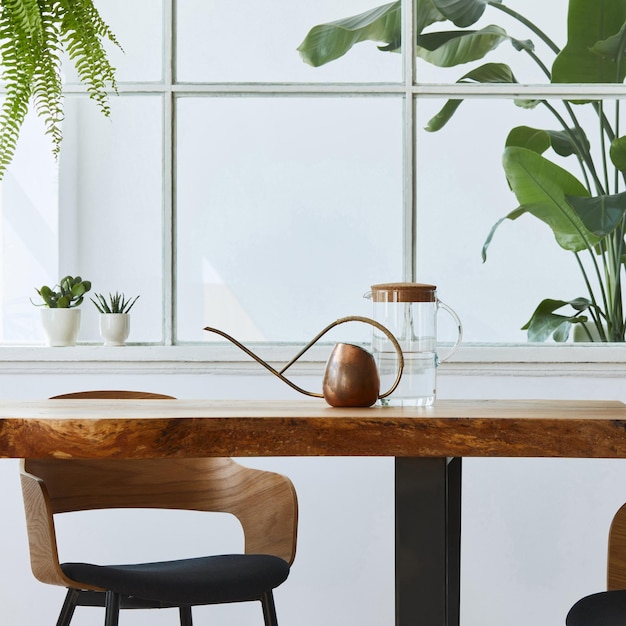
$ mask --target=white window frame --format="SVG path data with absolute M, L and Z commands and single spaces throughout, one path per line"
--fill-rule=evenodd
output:
M 581 97 L 597 99 L 624 97 L 624 86 L 618 84 L 570 85 L 448 84 L 416 84 L 416 58 L 410 51 L 402 50 L 403 78 L 401 82 L 367 84 L 247 83 L 180 83 L 175 80 L 175 0 L 164 0 L 164 16 L 163 79 L 161 83 L 119 83 L 119 95 L 161 95 L 163 104 L 163 290 L 163 344 L 128 346 L 122 349 L 83 345 L 59 351 L 41 347 L 3 346 L 0 350 L 0 373 L 55 373 L 124 372 L 143 373 L 168 371 L 205 373 L 258 374 L 267 373 L 231 346 L 211 344 L 177 345 L 175 334 L 176 323 L 175 284 L 176 269 L 175 190 L 176 181 L 175 128 L 176 101 L 187 96 L 244 95 L 269 97 L 276 96 L 395 96 L 404 98 L 404 122 L 404 278 L 409 281 L 416 280 L 416 209 L 417 199 L 415 178 L 416 146 L 416 102 L 423 98 L 574 98 Z M 479 376 L 570 376 L 584 374 L 593 377 L 623 377 L 626 373 L 626 345 L 563 344 L 466 344 L 439 370 L 442 375 Z M 293 369 L 294 374 L 317 374 L 328 350 L 318 347 L 311 350 Z M 258 348 L 264 358 L 277 363 L 288 361 L 298 348 L 267 344 Z M 415 37 L 413 0 L 403 0 L 403 41 L 413 41 Z M 68 94 L 85 92 L 81 86 L 71 85 L 65 90 Z

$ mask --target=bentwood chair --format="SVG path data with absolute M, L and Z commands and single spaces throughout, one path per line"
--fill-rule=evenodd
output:
M 626 622 L 626 504 L 624 504 L 615 515 L 612 521 L 609 534 L 607 568 L 607 591 L 592 594 L 581 599 L 570 609 L 566 619 L 566 626 L 624 626 Z
M 46 459 L 22 459 L 21 476 L 32 571 L 39 581 L 68 588 L 57 626 L 69 626 L 76 606 L 105 606 L 105 626 L 118 626 L 119 608 L 178 608 L 181 626 L 192 626 L 192 606 L 249 601 L 261 601 L 265 626 L 278 626 L 272 590 L 286 580 L 295 555 L 297 526 L 297 498 L 291 480 L 276 473 L 243 467 L 230 458 L 106 459 Z M 87 563 L 59 563 L 54 517 L 64 512 L 120 508 L 175 509 L 232 513 L 243 527 L 245 547 L 242 554 L 214 555 L 160 562 L 114 565 L 98 565 Z M 169 398 L 165 396 L 136 392 L 99 391 L 56 396 L 78 398 Z M 98 540 L 96 529 L 90 529 L 94 541 Z

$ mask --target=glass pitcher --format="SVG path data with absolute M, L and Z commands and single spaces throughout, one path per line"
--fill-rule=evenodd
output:
M 396 390 L 389 396 L 378 401 L 383 405 L 408 406 L 428 406 L 434 403 L 436 395 L 436 370 L 438 363 L 447 359 L 457 350 L 462 338 L 462 325 L 456 313 L 436 297 L 436 286 L 417 283 L 389 283 L 373 285 L 365 296 L 372 300 L 373 318 L 391 331 L 401 346 L 405 363 L 402 378 Z M 383 386 L 395 378 L 397 366 L 397 359 L 395 349 L 387 336 L 374 327 L 372 342 L 372 351 Z M 445 356 L 439 357 L 437 351 L 437 314 L 441 308 L 452 316 L 458 330 L 458 335 L 455 343 Z

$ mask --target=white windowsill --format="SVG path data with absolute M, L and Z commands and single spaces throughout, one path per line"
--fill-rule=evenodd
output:
M 0 374 L 71 373 L 151 373 L 181 373 L 245 375 L 268 375 L 267 370 L 233 346 L 222 344 L 198 344 L 200 345 L 106 347 L 99 345 L 85 345 L 63 348 L 52 348 L 44 346 L 0 346 Z M 610 377 L 626 376 L 626 344 L 565 344 L 561 346 L 550 344 L 488 345 L 464 344 L 449 361 L 441 364 L 440 375 L 485 376 L 529 375 L 534 376 L 569 376 L 580 375 Z M 293 375 L 319 374 L 324 365 L 331 347 L 322 345 L 311 348 L 288 372 Z M 299 345 L 255 346 L 249 348 L 277 368 L 286 363 L 297 353 Z

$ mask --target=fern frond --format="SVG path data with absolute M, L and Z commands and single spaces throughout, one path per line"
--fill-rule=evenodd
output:
M 14 154 L 21 126 L 27 114 L 29 101 L 32 94 L 32 83 L 36 62 L 34 51 L 37 47 L 41 23 L 37 0 L 4 0 L 0 5 L 0 39 L 3 43 L 0 49 L 1 60 L 4 68 L 2 78 L 6 83 L 6 96 L 0 110 L 0 177 L 3 175 Z
M 64 49 L 76 66 L 80 80 L 86 85 L 89 94 L 98 104 L 104 115 L 110 116 L 110 109 L 107 90 L 116 90 L 115 71 L 110 64 L 102 42 L 105 38 L 120 46 L 107 24 L 103 21 L 91 0 L 0 0 L 0 62 L 2 66 L 0 77 L 5 82 L 6 96 L 0 108 L 0 178 L 1 180 L 14 154 L 21 128 L 31 100 L 37 113 L 44 121 L 47 133 L 51 136 L 54 156 L 58 154 L 62 138 L 61 125 L 63 118 L 63 94 L 61 78 L 61 55 Z
M 77 70 L 80 79 L 86 86 L 90 97 L 97 102 L 104 116 L 110 116 L 110 110 L 107 90 L 107 84 L 111 89 L 116 90 L 115 72 L 108 59 L 103 43 L 103 39 L 107 39 L 119 46 L 117 40 L 109 28 L 101 18 L 93 4 L 93 0 L 59 0 L 58 5 L 63 16 L 63 43 Z

